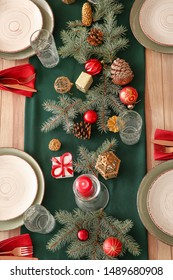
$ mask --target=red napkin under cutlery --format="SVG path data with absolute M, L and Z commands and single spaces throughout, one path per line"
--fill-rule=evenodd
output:
M 0 241 L 0 252 L 5 252 L 10 251 L 17 247 L 32 246 L 33 246 L 32 241 L 29 234 L 22 234 L 18 236 L 11 237 L 7 239 Z M 33 257 L 33 254 L 29 254 L 29 255 L 26 256 L 28 257 Z
M 164 153 L 164 151 L 162 151 L 161 147 L 162 146 L 158 144 L 154 144 L 154 159 L 157 160 L 166 160 L 173 159 L 173 153 Z M 157 129 L 155 130 L 154 139 L 161 140 L 166 140 L 173 141 L 173 131 L 165 130 L 161 129 Z
M 9 91 L 14 93 L 23 95 L 27 97 L 32 97 L 33 93 L 37 91 L 34 87 L 36 78 L 36 74 L 33 65 L 29 64 L 20 65 L 5 69 L 0 71 L 0 89 L 5 91 Z

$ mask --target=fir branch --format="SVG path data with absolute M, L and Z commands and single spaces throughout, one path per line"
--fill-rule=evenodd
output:
M 101 154 L 105 152 L 112 151 L 116 150 L 118 143 L 118 141 L 114 138 L 113 138 L 110 140 L 106 139 L 102 144 L 96 151 L 97 156 L 95 157 L 97 157 Z
M 140 248 L 139 246 L 132 236 L 128 235 L 127 232 L 132 228 L 133 224 L 130 220 L 120 221 L 110 216 L 107 216 L 105 212 L 101 209 L 97 211 L 89 212 L 91 211 L 85 212 L 78 209 L 74 209 L 72 213 L 68 213 L 67 211 L 61 211 L 56 213 L 56 217 L 61 224 L 65 225 L 62 229 L 61 228 L 55 236 L 49 241 L 47 245 L 47 249 L 53 251 L 60 249 L 64 245 L 68 244 L 66 252 L 70 258 L 79 259 L 85 257 L 95 260 L 96 259 L 117 259 L 108 256 L 104 254 L 103 247 L 103 243 L 106 238 L 111 236 L 115 236 L 122 242 L 123 246 L 123 250 L 120 255 L 121 256 L 128 250 L 132 254 L 136 256 L 140 255 Z M 77 234 L 79 229 L 84 229 L 88 230 L 89 234 L 89 238 L 85 242 L 81 241 L 77 238 Z
M 58 51 L 62 58 L 65 58 L 69 56 L 72 57 L 77 60 L 79 64 L 85 63 L 87 59 L 89 59 L 91 51 L 91 50 L 93 47 L 88 44 L 86 39 L 88 35 L 88 29 L 85 27 L 81 26 L 73 27 L 72 28 L 73 24 L 75 26 L 76 22 L 74 23 L 69 23 L 69 29 L 65 30 L 62 30 L 60 34 L 63 44 L 64 45 L 60 47 Z
M 93 14 L 94 19 L 91 28 L 94 27 L 101 29 L 104 35 L 104 44 L 97 46 L 92 46 L 87 42 L 87 38 L 89 34 L 89 27 L 83 26 L 80 20 L 71 21 L 67 23 L 67 29 L 61 31 L 60 35 L 63 45 L 58 49 L 59 53 L 62 58 L 72 57 L 80 63 L 84 63 L 92 56 L 94 56 L 104 60 L 106 64 L 107 63 L 111 63 L 117 56 L 117 52 L 127 47 L 129 42 L 127 38 L 125 38 L 126 28 L 122 26 L 117 26 L 117 15 L 122 11 L 122 5 L 112 0 L 104 0 L 93 6 L 93 10 L 95 10 Z M 103 23 L 97 22 L 103 17 Z
M 106 139 L 99 148 L 95 151 L 90 151 L 84 146 L 79 146 L 77 155 L 78 159 L 73 161 L 73 164 L 75 172 L 80 173 L 80 172 L 85 173 L 90 173 L 98 177 L 98 173 L 96 169 L 95 168 L 96 162 L 98 158 L 98 156 L 104 152 L 106 152 L 115 149 L 118 143 L 117 140 L 113 139 L 110 140 Z
M 95 12 L 93 14 L 93 21 L 98 21 L 107 16 L 108 13 L 112 11 L 117 15 L 122 13 L 123 9 L 123 5 L 117 1 L 111 0 L 107 0 L 101 1 L 103 0 L 98 0 L 96 4 L 95 6 L 94 4 Z
M 71 242 L 75 237 L 76 231 L 77 233 L 76 226 L 74 226 L 69 228 L 66 227 L 59 230 L 57 234 L 55 234 L 53 238 L 48 242 L 46 248 L 51 251 L 59 250 L 61 248 L 67 243 Z
M 82 103 L 82 100 L 78 98 L 72 98 L 66 95 L 59 97 L 58 102 L 56 102 L 53 100 L 47 100 L 43 103 L 43 107 L 45 111 L 50 112 L 54 115 L 50 117 L 49 119 L 42 124 L 41 131 L 43 132 L 47 132 L 52 130 L 56 128 L 60 125 L 62 125 L 64 130 L 68 133 L 71 133 L 73 128 L 74 120 L 77 116 L 77 113 Z
M 77 160 L 73 162 L 74 168 L 74 170 L 78 173 L 82 172 L 85 173 L 91 173 L 97 177 L 98 177 L 98 173 L 95 168 L 96 160 L 97 160 L 96 155 L 94 152 L 89 152 L 86 147 L 82 146 L 79 146 L 78 151 L 78 160 Z

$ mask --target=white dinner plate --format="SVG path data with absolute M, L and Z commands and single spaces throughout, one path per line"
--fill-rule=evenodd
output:
M 137 199 L 137 206 L 139 215 L 146 229 L 158 239 L 167 244 L 173 246 L 172 223 L 170 217 L 173 221 L 173 183 L 172 185 L 173 179 L 173 160 L 168 160 L 153 167 L 144 177 L 141 182 L 138 190 Z
M 43 23 L 43 24 L 42 28 L 46 29 L 51 32 L 53 31 L 54 25 L 54 18 L 52 10 L 46 0 L 34 0 L 30 1 L 37 5 L 42 15 Z M 0 50 L 0 58 L 2 58 L 8 60 L 19 60 L 28 58 L 34 55 L 35 54 L 32 48 L 29 45 L 29 47 L 25 49 L 18 52 L 13 53 L 1 52 Z
M 26 211 L 28 207 L 30 207 L 34 200 L 36 196 L 37 192 L 37 178 L 35 173 L 32 167 L 23 159 L 17 156 L 9 155 L 0 155 L 0 221 L 3 221 L 7 220 L 12 219 L 22 214 Z
M 26 153 L 18 149 L 12 148 L 0 148 L 0 157 L 6 155 L 4 156 L 8 155 L 18 157 L 21 159 L 22 159 L 28 163 L 34 171 L 36 175 L 37 181 L 37 192 L 34 200 L 32 204 L 41 204 L 44 196 L 45 187 L 45 183 L 44 178 L 42 171 L 40 167 L 33 157 Z M 19 216 L 15 217 L 15 218 L 3 221 L 0 220 L 0 231 L 2 231 L 14 229 L 23 225 L 23 214 L 22 214 Z M 28 177 L 28 181 L 30 181 L 29 179 Z
M 167 0 L 145 0 L 140 10 L 139 19 L 142 31 L 144 32 L 147 37 L 158 44 L 170 46 L 173 46 L 173 1 Z
M 158 228 L 159 228 L 164 232 L 172 236 L 173 236 L 173 170 L 169 170 L 162 173 L 155 180 L 151 185 L 148 192 L 147 199 L 147 206 L 149 214 L 151 218 Z
M 22 1 L 24 0 L 0 0 L 0 9 L 1 13 L 0 20 L 0 51 L 9 53 L 14 52 L 18 52 L 27 48 L 30 46 L 30 38 L 33 32 L 37 30 L 42 28 L 43 22 L 42 15 L 38 7 L 32 1 L 28 0 Z

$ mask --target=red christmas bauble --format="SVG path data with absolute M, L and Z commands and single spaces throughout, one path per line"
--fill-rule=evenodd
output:
M 100 61 L 98 59 L 94 58 L 91 58 L 93 59 L 88 59 L 90 60 L 86 61 L 85 65 L 85 69 L 87 73 L 93 76 L 98 74 L 100 73 L 102 69 L 102 65 Z
M 122 251 L 122 244 L 120 240 L 118 238 L 114 237 L 110 237 L 106 239 L 103 244 L 103 250 L 105 254 L 109 256 L 114 257 L 118 256 Z
M 92 110 L 88 110 L 88 111 L 84 113 L 84 121 L 91 124 L 95 123 L 97 120 L 98 116 L 96 112 Z
M 138 98 L 138 93 L 136 89 L 132 87 L 128 86 L 127 86 L 123 88 L 122 88 L 119 93 L 119 97 L 122 103 L 123 103 L 130 109 L 132 109 L 133 108 L 135 103 Z
M 89 234 L 88 230 L 84 229 L 82 229 L 78 231 L 77 236 L 80 241 L 85 241 L 89 238 Z

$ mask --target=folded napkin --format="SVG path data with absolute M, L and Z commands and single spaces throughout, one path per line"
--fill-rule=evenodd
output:
M 0 89 L 2 90 L 9 91 L 14 93 L 23 95 L 28 97 L 32 97 L 33 93 L 37 91 L 34 88 L 36 76 L 34 67 L 31 64 L 27 63 L 29 64 L 20 65 L 5 69 L 0 71 Z
M 154 159 L 157 160 L 166 160 L 173 159 L 173 153 L 165 154 L 167 153 L 162 152 L 162 150 L 158 148 L 162 146 L 158 144 L 154 144 Z M 173 131 L 165 130 L 161 129 L 157 129 L 155 130 L 154 139 L 161 140 L 169 140 L 173 141 Z
M 12 237 L 4 240 L 0 241 L 0 252 L 3 252 L 10 251 L 17 247 L 29 246 L 33 246 L 32 243 L 32 241 L 29 234 L 20 234 L 22 235 Z M 26 256 L 28 257 L 33 257 L 33 254 L 29 254 L 29 255 Z

